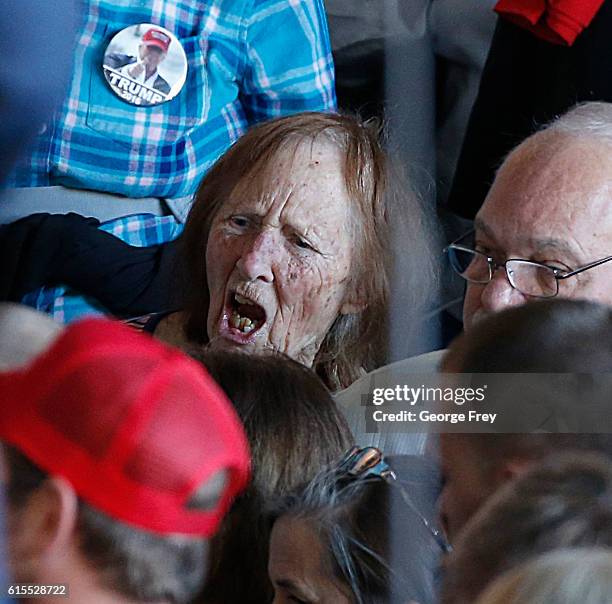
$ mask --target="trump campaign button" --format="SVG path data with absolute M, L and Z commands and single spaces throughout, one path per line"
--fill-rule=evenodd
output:
M 110 41 L 104 55 L 103 66 L 105 78 L 115 94 L 128 103 L 138 106 L 151 106 L 166 102 L 177 96 L 185 84 L 187 72 L 187 57 L 181 44 L 174 34 L 159 25 L 143 23 L 130 26 L 118 32 Z

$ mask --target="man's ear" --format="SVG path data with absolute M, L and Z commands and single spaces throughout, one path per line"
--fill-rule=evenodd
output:
M 68 482 L 60 478 L 48 478 L 42 485 L 30 494 L 18 508 L 9 514 L 11 520 L 10 543 L 16 569 L 28 569 L 29 575 L 36 576 L 42 564 L 60 556 L 62 552 L 68 551 L 67 545 L 72 536 L 76 526 L 78 503 L 76 494 Z
M 33 506 L 29 513 L 30 521 L 36 523 L 37 528 L 36 532 L 39 536 L 39 556 L 55 558 L 67 552 L 76 527 L 78 514 L 78 498 L 72 486 L 64 479 L 60 477 L 50 477 L 45 482 L 31 497 L 28 503 Z

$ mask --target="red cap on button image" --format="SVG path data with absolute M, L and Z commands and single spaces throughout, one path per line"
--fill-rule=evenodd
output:
M 117 322 L 100 319 L 88 319 L 69 326 L 44 353 L 23 369 L 0 373 L 0 440 L 12 445 L 48 474 L 65 477 L 84 501 L 115 519 L 145 530 L 161 534 L 179 534 L 210 537 L 214 533 L 232 501 L 248 482 L 250 461 L 247 441 L 242 425 L 225 394 L 200 365 L 181 352 Z M 194 496 L 207 480 L 224 470 L 226 477 L 225 485 L 215 506 L 209 509 L 198 509 Z
M 157 46 L 165 52 L 167 52 L 171 41 L 171 37 L 159 29 L 151 28 L 142 36 L 142 42 L 148 46 Z

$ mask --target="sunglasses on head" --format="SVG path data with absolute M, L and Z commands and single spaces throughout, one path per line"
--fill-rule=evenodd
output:
M 436 528 L 418 509 L 401 483 L 397 480 L 397 476 L 387 462 L 381 450 L 375 447 L 368 447 L 362 448 L 355 446 L 348 451 L 339 463 L 337 467 L 338 472 L 352 479 L 361 479 L 372 476 L 382 479 L 395 486 L 399 491 L 405 503 L 416 515 L 443 551 L 448 554 L 452 549 L 442 531 Z

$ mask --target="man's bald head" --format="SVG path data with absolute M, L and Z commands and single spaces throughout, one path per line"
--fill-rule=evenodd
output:
M 62 325 L 56 322 L 48 316 L 23 305 L 8 303 L 0 303 L 0 371 L 14 369 L 26 364 L 47 348 L 62 330 Z
M 476 248 L 487 253 L 500 264 L 511 257 L 535 261 L 568 271 L 612 254 L 612 103 L 589 103 L 576 108 L 543 130 L 530 137 L 511 153 L 501 167 L 485 201 L 475 220 L 476 234 Z M 474 321 L 490 313 L 525 303 L 531 299 L 512 288 L 503 270 L 498 269 L 489 284 L 468 284 L 464 309 L 464 325 L 468 330 Z M 585 299 L 612 304 L 612 262 L 559 282 L 559 297 Z

